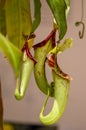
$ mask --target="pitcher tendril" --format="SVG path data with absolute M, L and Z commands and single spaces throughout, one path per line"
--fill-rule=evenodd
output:
M 82 30 L 79 31 L 79 38 L 82 39 L 84 35 L 85 28 L 85 24 L 83 20 L 84 14 L 84 0 L 80 1 L 82 2 L 81 5 L 81 20 L 76 22 L 75 24 L 76 26 L 80 26 L 81 25 L 82 26 Z

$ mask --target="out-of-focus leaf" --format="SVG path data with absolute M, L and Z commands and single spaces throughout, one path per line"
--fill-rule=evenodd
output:
M 4 7 L 5 3 L 5 0 L 0 0 L 0 32 L 4 35 L 6 35 L 6 26 L 5 13 Z
M 24 39 L 22 34 L 29 35 L 31 31 L 32 24 L 30 12 L 30 0 L 6 0 L 5 8 L 6 12 L 6 18 L 7 32 L 9 40 L 16 46 L 20 49 L 23 47 L 24 43 Z
M 6 35 L 6 25 L 5 14 L 5 10 L 4 9 L 0 9 L 0 32 L 4 35 Z
M 65 0 L 65 2 L 68 8 L 70 5 L 70 0 Z
M 5 1 L 7 0 L 0 0 L 0 8 L 3 8 L 5 4 Z
M 54 17 L 55 17 L 56 23 L 58 24 L 59 28 L 59 39 L 61 40 L 64 36 L 66 34 L 67 28 L 66 13 L 66 4 L 64 0 L 46 0 L 52 12 Z
M 13 68 L 16 76 L 18 76 L 19 68 L 21 63 L 22 53 L 17 47 L 16 47 L 8 40 L 1 34 L 0 35 L 0 49 L 5 55 L 7 57 Z
M 31 33 L 33 33 L 39 25 L 41 20 L 41 4 L 40 0 L 34 0 L 34 20 L 33 21 Z
M 66 17 L 67 17 L 70 7 L 70 0 L 65 0 L 66 6 L 67 6 L 66 9 Z

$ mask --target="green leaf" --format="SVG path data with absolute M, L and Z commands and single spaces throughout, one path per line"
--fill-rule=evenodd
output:
M 66 13 L 66 4 L 64 0 L 46 0 L 52 12 L 54 17 L 55 17 L 56 23 L 58 24 L 59 28 L 59 39 L 61 40 L 64 36 L 66 34 L 67 28 Z
M 16 76 L 18 76 L 18 73 L 21 62 L 22 55 L 21 51 L 17 48 L 8 40 L 1 34 L 0 35 L 0 49 L 5 55 L 7 57 L 13 68 Z
M 34 20 L 33 21 L 31 33 L 33 33 L 39 25 L 41 20 L 41 4 L 40 0 L 34 0 Z
M 7 32 L 9 40 L 16 46 L 20 49 L 23 47 L 24 43 L 24 39 L 22 34 L 29 35 L 31 31 L 32 23 L 31 19 L 30 6 L 30 0 L 6 0 L 5 8 L 6 12 L 6 18 Z

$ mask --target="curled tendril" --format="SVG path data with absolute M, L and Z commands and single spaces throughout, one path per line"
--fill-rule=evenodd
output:
M 79 21 L 74 24 L 77 26 L 78 26 L 82 25 L 82 29 L 83 30 L 79 31 L 79 35 L 80 39 L 82 39 L 84 35 L 85 26 L 84 22 L 80 21 Z

